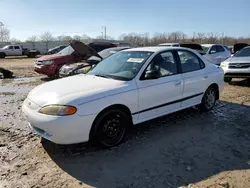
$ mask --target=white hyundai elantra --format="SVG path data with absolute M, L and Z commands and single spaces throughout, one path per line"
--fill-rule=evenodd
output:
M 212 109 L 219 98 L 219 95 L 223 88 L 224 83 L 223 79 L 224 75 L 221 68 L 208 62 L 198 53 L 190 49 L 177 47 L 150 47 L 136 48 L 125 50 L 113 55 L 102 61 L 86 74 L 82 74 L 53 81 L 43 84 L 33 89 L 29 94 L 23 104 L 22 109 L 28 120 L 30 127 L 37 133 L 46 139 L 59 144 L 68 144 L 84 142 L 94 140 L 103 146 L 107 147 L 111 147 L 120 143 L 131 126 L 158 117 L 196 105 L 203 111 L 207 111 Z

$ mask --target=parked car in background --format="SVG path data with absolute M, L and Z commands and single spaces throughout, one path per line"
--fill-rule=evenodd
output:
M 217 44 L 201 44 L 201 45 L 203 48 L 205 53 L 204 56 L 207 60 L 214 64 L 219 65 L 220 65 L 220 63 L 226 59 L 231 56 L 231 52 L 223 45 Z
M 191 49 L 176 47 L 156 47 L 131 48 L 114 54 L 99 63 L 86 74 L 82 74 L 57 80 L 43 84 L 33 89 L 25 100 L 22 106 L 22 110 L 26 115 L 31 128 L 38 134 L 46 139 L 59 144 L 69 144 L 89 141 L 94 141 L 105 147 L 111 147 L 120 143 L 131 126 L 155 118 L 196 105 L 203 111 L 208 111 L 212 109 L 219 98 L 220 92 L 222 92 L 224 83 L 223 79 L 224 75 L 222 68 L 214 65 L 210 63 L 197 52 Z M 88 54 L 89 50 L 85 47 L 85 52 L 81 50 L 81 54 Z
M 109 48 L 116 47 L 118 46 L 112 43 L 106 42 L 91 42 L 93 43 L 89 43 L 88 46 L 89 46 L 95 50 L 97 52 L 99 52 L 103 50 Z
M 220 66 L 223 68 L 224 72 L 224 80 L 225 82 L 229 82 L 233 79 L 231 78 L 250 78 L 250 46 L 242 49 L 235 53 L 234 55 L 223 62 L 222 62 Z
M 113 47 L 115 48 L 110 48 L 103 50 L 102 51 L 98 53 L 102 58 L 102 59 L 95 56 L 90 57 L 86 62 L 81 63 L 67 64 L 62 66 L 59 72 L 59 77 L 63 77 L 70 76 L 82 73 L 86 73 L 89 70 L 94 66 L 100 62 L 101 60 L 106 58 L 113 54 L 117 53 L 118 52 L 130 48 L 128 47 Z
M 24 55 L 28 57 L 34 57 L 40 54 L 41 53 L 37 50 L 30 50 L 26 48 L 22 48 L 24 47 L 20 45 L 8 45 L 6 46 L 5 46 L 1 48 L 0 49 L 0 58 L 5 58 L 7 56 L 24 56 Z
M 201 45 L 200 44 L 192 43 L 161 43 L 163 44 L 159 44 L 158 46 L 162 46 L 177 47 L 183 47 L 193 49 L 200 53 L 202 55 L 206 54 L 202 51 L 204 51 Z
M 90 47 L 81 42 L 76 40 L 73 40 L 69 43 L 71 44 L 56 54 L 50 55 L 46 55 L 39 58 L 35 61 L 35 66 L 34 70 L 38 73 L 46 75 L 49 77 L 53 77 L 57 78 L 59 75 L 59 71 L 62 66 L 66 64 L 76 63 L 85 60 L 94 55 L 100 58 L 101 58 L 97 52 Z
M 66 45 L 59 45 L 61 46 L 57 46 L 48 50 L 47 54 L 54 54 L 59 52 L 65 48 L 66 47 L 68 46 Z
M 249 45 L 246 43 L 237 43 L 233 45 L 232 52 L 233 54 L 245 47 Z
M 180 43 L 161 43 L 163 44 L 158 44 L 158 46 L 164 46 L 175 47 L 179 47 L 180 45 Z

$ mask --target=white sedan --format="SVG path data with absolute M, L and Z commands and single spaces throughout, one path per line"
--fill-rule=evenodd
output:
M 23 103 L 22 109 L 28 120 L 30 126 L 33 130 L 44 138 L 59 144 L 68 144 L 84 142 L 93 140 L 105 147 L 111 147 L 120 143 L 131 126 L 155 118 L 196 105 L 203 111 L 208 111 L 212 109 L 222 90 L 224 85 L 224 77 L 223 70 L 219 67 L 210 63 L 194 50 L 178 47 L 159 47 L 153 47 L 135 48 L 126 50 L 113 55 L 102 61 L 93 69 L 86 74 L 82 74 L 53 81 L 43 84 L 33 89 Z

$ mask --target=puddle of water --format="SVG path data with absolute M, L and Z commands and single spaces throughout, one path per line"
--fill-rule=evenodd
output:
M 25 77 L 21 78 L 17 78 L 9 79 L 4 79 L 0 80 L 1 85 L 10 84 L 19 84 L 24 83 L 35 82 L 41 80 L 42 77 Z

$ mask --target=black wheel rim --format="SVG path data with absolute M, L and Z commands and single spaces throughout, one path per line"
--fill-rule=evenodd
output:
M 123 138 L 126 130 L 124 122 L 122 117 L 121 114 L 117 113 L 110 113 L 102 122 L 101 134 L 101 142 L 104 146 L 111 147 L 118 144 Z

